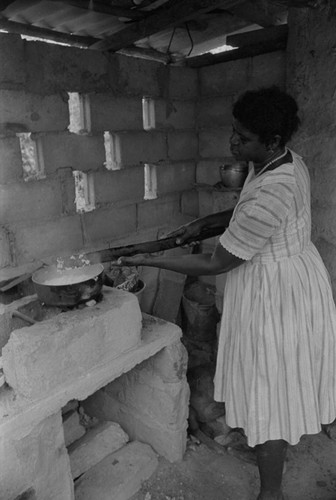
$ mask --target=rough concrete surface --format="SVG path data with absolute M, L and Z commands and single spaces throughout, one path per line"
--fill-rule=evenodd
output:
M 68 449 L 72 477 L 75 479 L 97 464 L 107 456 L 116 451 L 128 442 L 128 436 L 117 423 L 111 422 L 104 422 L 98 424 L 87 432 L 83 437 L 72 444 Z
M 203 444 L 198 445 L 189 440 L 188 448 L 183 460 L 172 464 L 161 458 L 157 470 L 148 481 L 144 482 L 138 493 L 133 496 L 130 500 L 256 500 L 259 488 L 259 477 L 256 465 L 241 459 L 227 452 L 220 454 L 211 450 Z M 286 464 L 286 471 L 284 477 L 284 491 L 288 496 L 288 500 L 336 500 L 336 441 L 330 440 L 324 433 L 314 436 L 305 436 L 297 446 L 290 447 Z
M 75 484 L 75 500 L 127 500 L 140 488 L 141 482 L 149 478 L 155 470 L 158 464 L 157 456 L 150 446 L 139 442 L 134 441 L 116 452 L 109 455 L 86 473 L 81 476 Z

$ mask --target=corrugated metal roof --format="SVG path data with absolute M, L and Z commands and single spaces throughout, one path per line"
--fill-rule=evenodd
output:
M 104 51 L 117 51 L 124 50 L 149 56 L 170 55 L 164 61 L 174 62 L 174 58 L 192 58 L 226 43 L 227 36 L 243 31 L 275 27 L 286 23 L 288 6 L 292 1 L 277 0 L 202 0 L 25 0 L 0 1 L 0 29 L 53 40 Z M 296 5 L 309 6 L 312 2 L 308 0 L 293 0 Z

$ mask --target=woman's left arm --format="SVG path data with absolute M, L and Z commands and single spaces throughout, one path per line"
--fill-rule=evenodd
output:
M 120 257 L 117 262 L 111 264 L 121 266 L 147 266 L 170 270 L 191 276 L 210 275 L 220 274 L 228 271 L 242 264 L 246 261 L 237 257 L 230 253 L 218 242 L 213 254 L 198 254 L 184 255 L 176 257 L 157 256 L 145 255 L 137 255 L 133 257 Z

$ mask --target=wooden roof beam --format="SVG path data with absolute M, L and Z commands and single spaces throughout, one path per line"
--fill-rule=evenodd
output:
M 98 39 L 91 37 L 83 36 L 79 36 L 63 33 L 48 29 L 17 22 L 11 21 L 4 19 L 0 19 L 0 29 L 12 33 L 34 37 L 49 40 L 60 43 L 64 43 L 73 46 L 83 48 L 87 48 L 97 41 Z
M 216 64 L 244 58 L 251 57 L 279 50 L 285 50 L 287 45 L 288 29 L 288 25 L 282 25 L 271 28 L 267 28 L 243 33 L 235 35 L 227 36 L 226 43 L 239 48 L 216 54 L 209 53 L 199 56 L 186 59 L 186 65 L 189 67 L 197 68 Z
M 245 20 L 249 23 L 256 24 L 263 27 L 269 27 L 287 22 L 287 8 L 273 6 L 268 2 L 261 0 L 252 1 L 248 0 L 241 4 L 233 7 L 229 10 L 232 14 Z
M 245 0 L 170 0 L 161 7 L 155 10 L 153 14 L 149 15 L 145 19 L 131 25 L 109 37 L 94 44 L 89 48 L 102 51 L 117 51 L 123 48 L 130 46 L 135 42 L 168 28 L 180 25 L 192 19 L 197 18 L 200 14 L 208 12 L 219 7 L 229 9 L 244 2 Z

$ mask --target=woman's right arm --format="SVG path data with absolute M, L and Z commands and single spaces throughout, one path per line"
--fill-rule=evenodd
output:
M 196 237 L 204 230 L 209 229 L 222 228 L 223 232 L 228 226 L 231 219 L 233 213 L 233 209 L 229 209 L 227 210 L 207 215 L 207 216 L 196 219 L 187 224 L 181 226 L 167 235 L 166 236 L 172 237 L 176 236 L 176 241 L 179 245 L 183 245 L 189 238 Z

